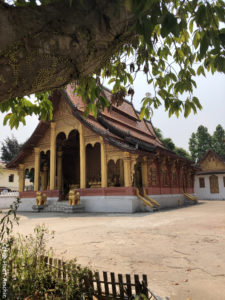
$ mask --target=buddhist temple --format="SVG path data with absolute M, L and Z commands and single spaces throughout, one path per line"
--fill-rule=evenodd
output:
M 199 199 L 212 200 L 225 200 L 225 163 L 224 159 L 220 157 L 217 153 L 211 149 L 209 149 L 202 158 L 199 163 L 199 169 L 195 177 L 195 190 L 197 195 Z
M 84 113 L 85 106 L 81 99 L 73 92 L 74 88 L 70 85 L 63 90 L 53 93 L 52 100 L 54 112 L 52 121 L 40 122 L 31 136 L 24 145 L 16 158 L 7 165 L 8 168 L 17 168 L 19 172 L 19 187 L 21 203 L 19 209 L 25 211 L 32 211 L 32 207 L 35 203 L 37 191 L 44 192 L 47 197 L 47 206 L 63 203 L 68 200 L 69 191 L 74 190 L 80 194 L 80 200 L 86 212 L 132 212 L 150 210 L 157 206 L 161 208 L 178 206 L 184 203 L 184 192 L 192 194 L 194 186 L 194 177 L 195 169 L 192 165 L 192 161 L 178 156 L 173 152 L 168 150 L 157 137 L 150 121 L 139 119 L 139 113 L 134 108 L 131 102 L 125 100 L 120 106 L 111 105 L 110 109 L 107 108 L 95 118 L 91 115 L 85 118 Z M 33 181 L 33 190 L 25 190 L 24 183 L 28 175 Z M 103 92 L 110 102 L 111 92 L 105 88 Z

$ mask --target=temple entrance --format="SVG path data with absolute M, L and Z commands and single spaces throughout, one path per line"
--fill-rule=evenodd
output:
M 90 144 L 89 143 L 86 147 L 86 179 L 87 187 L 90 188 L 101 187 L 101 150 L 100 143 L 95 143 L 94 147 Z
M 69 135 L 67 140 L 64 133 L 59 133 L 56 140 L 57 148 L 57 187 L 62 193 L 62 199 L 66 199 L 68 193 L 71 188 L 80 188 L 80 151 L 79 132 L 76 130 L 72 130 Z

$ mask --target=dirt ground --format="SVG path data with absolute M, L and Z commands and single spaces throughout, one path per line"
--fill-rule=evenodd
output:
M 47 224 L 50 230 L 55 230 L 55 237 L 51 244 L 55 249 L 57 258 L 76 258 L 81 265 L 88 265 L 101 271 L 113 271 L 117 273 L 135 273 L 148 275 L 149 287 L 155 294 L 163 298 L 181 300 L 185 299 L 198 300 L 225 300 L 225 201 L 203 201 L 198 205 L 153 213 L 119 214 L 78 214 L 68 215 L 61 213 L 20 213 L 20 225 L 14 229 L 25 234 L 31 233 L 36 224 Z

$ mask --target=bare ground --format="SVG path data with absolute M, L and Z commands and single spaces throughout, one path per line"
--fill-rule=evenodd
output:
M 190 299 L 195 300 L 225 300 L 225 201 L 203 201 L 198 205 L 153 213 L 119 214 L 80 214 L 66 215 L 62 213 L 20 213 L 20 225 L 14 229 L 23 234 L 31 233 L 35 225 L 46 223 L 51 230 L 55 230 L 55 237 L 51 244 L 55 249 L 57 257 L 76 258 L 81 265 L 88 265 L 101 271 L 113 271 L 117 273 L 132 273 L 147 274 L 150 288 L 156 295 L 176 300 Z

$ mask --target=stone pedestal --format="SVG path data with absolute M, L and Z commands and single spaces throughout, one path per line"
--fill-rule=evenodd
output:
M 84 208 L 84 206 L 82 205 L 74 205 L 72 206 L 68 205 L 66 206 L 65 206 L 63 211 L 66 213 L 74 213 L 83 212 Z
M 33 205 L 32 208 L 34 212 L 40 212 L 44 210 L 44 208 L 45 208 L 49 205 Z

